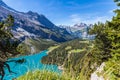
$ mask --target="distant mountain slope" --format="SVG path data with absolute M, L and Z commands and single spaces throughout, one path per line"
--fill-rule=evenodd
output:
M 2 20 L 6 18 L 8 16 L 6 15 L 12 14 L 10 15 L 14 16 L 15 20 L 15 26 L 12 31 L 15 37 L 20 39 L 23 40 L 26 38 L 24 37 L 36 37 L 48 39 L 51 39 L 58 42 L 62 42 L 73 39 L 73 37 L 64 29 L 60 28 L 55 25 L 50 21 L 43 15 L 40 15 L 37 13 L 30 11 L 26 13 L 17 11 L 13 9 L 8 6 L 1 0 L 0 1 L 0 20 Z
M 59 27 L 67 30 L 72 36 L 77 37 L 83 39 L 94 39 L 94 36 L 93 35 L 89 35 L 88 33 L 89 29 L 91 29 L 93 25 L 91 24 L 88 25 L 84 23 L 78 23 L 80 24 L 76 24 L 72 26 L 59 25 Z

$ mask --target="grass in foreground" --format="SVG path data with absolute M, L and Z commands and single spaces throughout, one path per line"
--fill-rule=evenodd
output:
M 43 71 L 37 70 L 39 71 L 29 72 L 26 74 L 16 79 L 19 80 L 78 80 L 80 79 L 76 79 L 72 78 L 68 75 L 67 74 L 61 75 L 54 72 L 45 71 L 44 69 Z

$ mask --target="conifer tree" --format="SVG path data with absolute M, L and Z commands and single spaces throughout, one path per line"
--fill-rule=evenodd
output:
M 93 29 L 90 29 L 92 30 L 88 33 L 93 34 L 97 35 L 96 36 L 95 41 L 95 45 L 93 50 L 94 50 L 92 55 L 98 63 L 106 62 L 105 71 L 103 76 L 106 77 L 107 77 L 107 80 L 109 77 L 109 80 L 116 80 L 120 79 L 120 8 L 119 10 L 120 4 L 120 0 L 114 0 L 116 3 L 118 7 L 119 8 L 114 11 L 116 14 L 112 19 L 112 21 L 107 21 L 105 24 L 101 23 L 95 24 Z
M 9 17 L 5 20 L 1 22 L 0 23 L 0 48 L 1 54 L 0 52 L 1 57 L 0 55 L 1 59 L 2 57 L 7 58 L 9 54 L 10 55 L 15 55 L 19 53 L 19 51 L 17 51 L 18 41 L 16 40 L 15 42 L 14 38 L 15 39 L 12 34 L 11 31 L 12 28 L 14 23 L 14 18 L 10 15 L 7 16 Z
M 7 58 L 10 57 L 14 56 L 18 54 L 20 54 L 20 47 L 18 50 L 18 46 L 19 44 L 17 39 L 16 41 L 11 32 L 11 30 L 14 24 L 14 18 L 10 15 L 8 15 L 7 19 L 3 21 L 0 22 L 0 75 L 2 76 L 0 80 L 3 80 L 3 78 L 5 74 L 4 67 L 6 66 L 7 67 L 9 72 L 12 72 L 10 69 L 9 65 L 6 63 Z

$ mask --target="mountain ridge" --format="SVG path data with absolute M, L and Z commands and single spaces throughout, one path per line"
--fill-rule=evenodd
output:
M 31 37 L 36 37 L 48 39 L 51 39 L 58 42 L 62 42 L 67 41 L 73 39 L 73 36 L 70 34 L 64 29 L 58 27 L 45 17 L 44 15 L 36 13 L 36 12 L 29 11 L 26 13 L 17 11 L 13 9 L 8 6 L 1 0 L 0 3 L 0 21 L 5 19 L 8 16 L 6 15 L 10 15 L 14 16 L 15 20 L 15 25 L 13 26 L 16 26 L 12 29 L 14 36 L 15 34 L 18 35 L 14 37 L 21 39 L 22 40 L 24 40 L 26 36 L 30 37 L 33 36 Z M 18 28 L 21 28 L 22 31 L 20 32 L 17 32 Z M 25 35 L 23 34 L 26 33 L 31 33 L 29 34 L 33 34 L 29 36 L 30 35 Z M 25 32 L 23 33 L 21 32 L 23 32 Z M 20 36 L 21 35 L 23 36 Z

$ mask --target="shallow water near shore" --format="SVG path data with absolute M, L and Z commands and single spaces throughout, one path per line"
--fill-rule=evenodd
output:
M 14 60 L 25 59 L 25 61 L 24 62 L 20 64 L 21 63 L 15 63 L 14 61 L 12 62 L 8 62 L 8 63 L 10 66 L 11 71 L 16 72 L 14 73 L 9 73 L 7 69 L 6 67 L 5 70 L 6 75 L 4 76 L 4 80 L 11 80 L 18 77 L 23 75 L 29 71 L 40 70 L 47 70 L 52 71 L 57 73 L 61 73 L 62 71 L 58 69 L 58 66 L 56 65 L 51 65 L 43 64 L 42 65 L 41 60 L 43 56 L 47 56 L 47 52 L 49 51 L 46 50 L 41 52 L 40 53 L 26 56 L 21 56 L 17 58 L 12 58 L 7 60 L 9 61 Z

